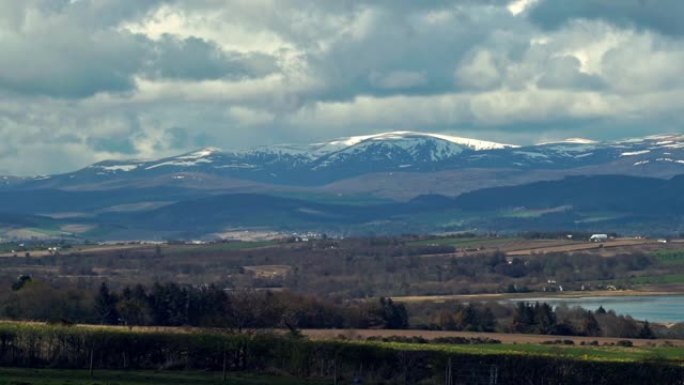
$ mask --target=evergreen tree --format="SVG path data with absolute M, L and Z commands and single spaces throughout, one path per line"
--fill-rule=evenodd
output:
M 408 327 L 408 315 L 405 306 L 402 304 L 395 304 L 391 298 L 383 298 L 380 299 L 381 312 L 381 316 L 387 329 L 404 329 Z
M 650 327 L 650 323 L 646 320 L 639 332 L 638 337 L 638 338 L 645 339 L 655 339 L 656 337 L 654 333 Z
M 518 302 L 517 306 L 514 312 L 513 319 L 513 327 L 514 331 L 522 333 L 526 333 L 530 332 L 534 325 L 534 311 L 532 307 L 528 303 L 524 302 Z
M 589 336 L 601 336 L 601 329 L 599 324 L 594 315 L 591 311 L 587 311 L 584 319 L 582 325 L 582 330 L 584 335 Z
M 147 323 L 147 313 L 148 315 L 147 298 L 144 296 L 141 297 L 139 292 L 132 290 L 127 286 L 122 292 L 117 305 L 117 310 L 119 314 L 120 318 L 124 325 L 131 327 L 137 325 L 143 325 Z
M 107 324 L 111 325 L 118 324 L 119 316 L 117 309 L 117 297 L 109 291 L 107 284 L 103 282 L 100 287 L 98 293 L 95 298 L 95 310 L 98 320 L 101 324 Z
M 550 305 L 546 303 L 541 304 L 537 303 L 535 306 L 535 319 L 536 331 L 540 334 L 549 334 L 553 331 L 556 324 L 556 317 L 554 312 Z

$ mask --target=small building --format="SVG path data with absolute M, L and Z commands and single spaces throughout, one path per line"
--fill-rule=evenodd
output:
M 608 235 L 606 234 L 594 234 L 588 239 L 592 242 L 604 242 L 608 240 Z

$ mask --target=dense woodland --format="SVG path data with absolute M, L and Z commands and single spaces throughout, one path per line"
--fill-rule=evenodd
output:
M 648 322 L 637 321 L 603 309 L 593 312 L 577 308 L 559 307 L 555 309 L 546 304 L 484 302 L 480 303 L 414 304 L 408 307 L 389 298 L 339 301 L 328 300 L 289 292 L 251 291 L 226 291 L 215 286 L 182 286 L 172 283 L 127 287 L 118 292 L 112 291 L 104 282 L 97 290 L 59 289 L 23 276 L 0 300 L 0 316 L 9 319 L 68 323 L 89 323 L 132 326 L 188 326 L 221 328 L 234 331 L 275 328 L 288 329 L 294 333 L 303 328 L 372 328 L 399 329 L 412 328 L 438 330 L 522 333 L 557 335 L 633 338 L 656 338 L 658 330 L 653 330 Z M 678 328 L 661 329 L 670 338 Z

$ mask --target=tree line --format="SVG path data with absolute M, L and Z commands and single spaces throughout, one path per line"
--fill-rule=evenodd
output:
M 286 291 L 279 292 L 242 290 L 226 290 L 214 285 L 189 286 L 172 283 L 155 283 L 148 287 L 141 285 L 127 286 L 119 291 L 112 290 L 104 281 L 94 293 L 86 289 L 70 288 L 57 289 L 44 282 L 22 278 L 13 285 L 13 290 L 0 299 L 2 316 L 9 319 L 72 323 L 92 323 L 110 325 L 141 326 L 145 325 L 215 327 L 237 330 L 264 328 L 289 328 L 293 330 L 301 328 L 380 328 L 401 329 L 409 326 L 408 314 L 404 305 L 383 297 L 375 300 L 337 301 L 298 294 Z
M 620 315 L 600 307 L 595 311 L 575 307 L 559 306 L 555 308 L 546 303 L 531 303 L 522 301 L 512 304 L 503 304 L 494 302 L 437 304 L 427 304 L 409 307 L 409 313 L 423 313 L 428 315 L 420 318 L 420 323 L 414 323 L 413 327 L 419 328 L 443 330 L 493 332 L 571 336 L 607 337 L 626 338 L 640 338 L 651 339 L 656 338 L 657 333 L 648 321 L 635 320 L 628 316 Z M 668 337 L 673 337 L 671 332 Z
M 113 290 L 104 282 L 95 290 L 76 288 L 56 288 L 44 282 L 32 280 L 28 277 L 20 277 L 9 292 L 0 296 L 0 316 L 6 319 L 130 326 L 186 326 L 220 328 L 235 330 L 281 328 L 295 332 L 299 329 L 315 328 L 402 329 L 408 328 L 440 330 L 631 338 L 653 338 L 665 329 L 600 308 L 595 311 L 561 306 L 554 308 L 545 303 L 452 302 L 411 304 L 407 306 L 384 297 L 360 300 L 322 298 L 285 291 L 226 290 L 214 285 L 191 286 L 172 283 L 156 283 L 150 286 L 136 285 Z M 667 337 L 681 337 L 672 333 L 678 328 L 669 328 Z

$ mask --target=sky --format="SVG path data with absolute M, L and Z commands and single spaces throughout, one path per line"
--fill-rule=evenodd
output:
M 605 140 L 684 131 L 684 29 L 682 0 L 278 0 L 0 0 L 0 175 L 34 175 L 71 171 L 105 159 L 158 158 L 208 146 L 237 150 L 267 144 L 315 142 L 345 136 L 399 130 L 439 132 L 521 145 L 576 136 Z

